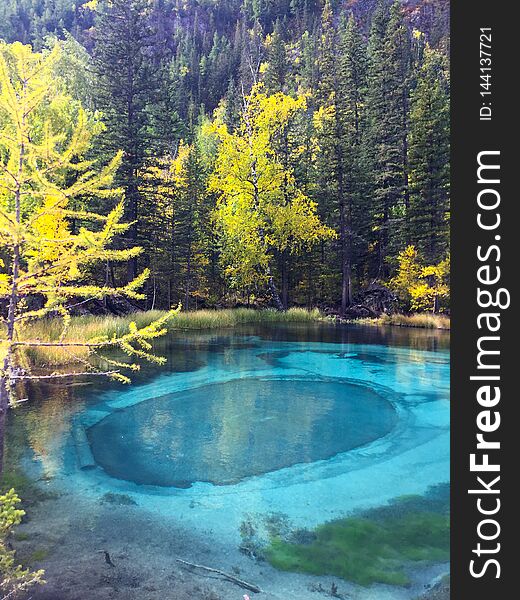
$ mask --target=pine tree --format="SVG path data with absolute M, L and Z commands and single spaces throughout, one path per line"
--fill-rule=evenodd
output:
M 338 265 L 334 270 L 339 271 L 341 290 L 340 310 L 342 315 L 353 302 L 352 268 L 353 264 L 353 214 L 360 196 L 359 145 L 361 126 L 361 112 L 365 70 L 364 57 L 361 49 L 361 39 L 353 19 L 342 26 L 340 35 L 336 30 L 330 4 L 328 0 L 323 10 L 319 58 L 319 82 L 316 95 L 320 106 L 315 116 L 319 151 L 317 159 L 317 183 L 321 212 L 328 215 L 329 223 L 335 227 L 339 235 Z
M 152 41 L 152 34 L 147 22 L 148 3 L 144 0 L 112 0 L 103 3 L 97 14 L 96 27 L 95 69 L 98 77 L 97 98 L 97 107 L 102 111 L 107 130 L 103 138 L 103 151 L 109 155 L 120 149 L 123 151 L 123 159 L 118 174 L 118 183 L 124 188 L 126 201 L 126 219 L 132 223 L 127 232 L 127 244 L 131 246 L 137 242 L 140 197 L 139 188 L 139 175 L 145 160 L 150 135 L 148 107 L 155 89 L 147 53 Z M 137 261 L 134 257 L 128 264 L 128 280 L 133 279 L 137 272 Z
M 346 227 L 343 271 L 344 291 L 342 297 L 342 311 L 352 302 L 353 291 L 352 274 L 354 266 L 366 252 L 369 229 L 369 206 L 366 201 L 365 165 L 363 161 L 362 144 L 362 135 L 365 125 L 365 106 L 367 59 L 364 41 L 360 30 L 352 14 L 347 22 L 343 21 L 340 31 L 338 66 L 338 91 L 337 110 L 339 125 L 338 131 L 344 171 L 345 217 Z
M 273 93 L 282 92 L 287 92 L 286 87 L 288 64 L 285 45 L 282 35 L 280 20 L 277 20 L 275 26 L 272 36 L 268 36 L 268 43 L 267 58 L 268 62 L 265 77 L 265 83 L 269 92 Z
M 367 106 L 367 129 L 364 142 L 366 155 L 372 175 L 371 194 L 373 202 L 372 217 L 374 221 L 374 230 L 378 253 L 375 274 L 384 277 L 388 271 L 387 259 L 391 250 L 397 251 L 402 238 L 404 219 L 408 202 L 407 193 L 407 141 L 409 101 L 410 43 L 409 34 L 404 21 L 400 3 L 396 0 L 389 9 L 385 0 L 380 0 L 373 15 L 368 49 Z
M 209 261 L 207 249 L 207 228 L 211 226 L 211 216 L 205 202 L 206 186 L 205 170 L 196 144 L 187 144 L 181 141 L 173 157 L 165 157 L 150 165 L 145 174 L 142 192 L 146 210 L 142 225 L 147 239 L 143 243 L 150 257 L 152 291 L 149 295 L 152 299 L 150 308 L 169 306 L 180 301 L 186 311 L 190 309 L 194 298 L 203 298 L 207 292 L 206 275 L 205 268 Z
M 416 87 L 412 95 L 411 122 L 409 141 L 410 183 L 409 238 L 413 240 L 428 264 L 436 263 L 445 257 L 449 242 L 449 130 L 449 107 L 448 90 L 442 58 L 439 53 L 427 46 L 424 52 L 423 62 L 419 70 Z

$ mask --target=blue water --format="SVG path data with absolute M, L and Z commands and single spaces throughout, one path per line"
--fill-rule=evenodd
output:
M 384 507 L 397 498 L 426 495 L 449 484 L 449 335 L 425 331 L 320 325 L 246 326 L 230 330 L 177 333 L 162 340 L 156 350 L 167 358 L 165 367 L 145 366 L 128 387 L 114 383 L 85 381 L 72 385 L 33 386 L 29 402 L 12 415 L 10 426 L 11 447 L 22 447 L 25 472 L 57 495 L 40 508 L 40 518 L 24 525 L 32 539 L 59 541 L 61 557 L 51 553 L 44 565 L 48 579 L 65 577 L 65 587 L 81 578 L 86 590 L 101 590 L 92 599 L 105 599 L 101 575 L 78 575 L 74 557 L 83 556 L 85 565 L 106 545 L 115 556 L 130 556 L 134 572 L 150 573 L 150 600 L 168 598 L 169 582 L 158 583 L 157 564 L 168 573 L 173 555 L 232 572 L 238 564 L 243 574 L 279 597 L 292 599 L 312 598 L 308 576 L 282 573 L 243 554 L 244 532 L 253 532 L 254 544 L 261 548 L 273 536 L 273 522 L 284 524 L 280 536 L 311 529 L 330 520 Z M 433 573 L 413 575 L 414 585 L 408 589 L 362 591 L 344 581 L 339 590 L 355 600 L 406 600 L 417 597 Z M 97 468 L 83 470 L 73 429 L 83 428 Z M 138 592 L 126 587 L 113 598 L 138 600 Z M 233 587 L 219 597 L 242 598 Z M 142 548 L 144 531 L 151 531 L 146 549 Z M 63 574 L 70 565 L 70 582 Z M 315 585 L 330 586 L 329 580 Z
M 335 380 L 279 379 L 260 379 L 250 378 L 209 385 L 148 400 L 114 412 L 89 429 L 88 436 L 96 462 L 111 476 L 147 485 L 187 487 L 198 481 L 209 482 L 220 485 L 236 483 L 246 477 L 259 475 L 297 464 L 323 460 L 371 442 L 392 430 L 397 421 L 397 413 L 389 401 L 369 387 Z

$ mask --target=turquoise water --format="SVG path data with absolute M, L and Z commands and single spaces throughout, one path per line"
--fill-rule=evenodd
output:
M 265 379 L 249 378 L 208 385 L 147 400 L 111 414 L 89 429 L 88 435 L 95 461 L 111 476 L 141 484 L 186 488 L 199 481 L 222 485 L 237 483 L 246 477 L 257 476 L 301 463 L 309 463 L 326 459 L 368 443 L 389 433 L 397 424 L 397 414 L 390 402 L 369 387 L 330 379 L 318 381 L 311 379 Z M 228 426 L 238 434 L 226 440 Z
M 294 532 L 308 531 L 326 522 L 379 509 L 402 497 L 424 497 L 449 482 L 449 335 L 440 333 L 322 325 L 244 327 L 240 329 L 176 334 L 162 341 L 158 350 L 168 358 L 165 368 L 145 367 L 130 386 L 81 382 L 74 386 L 60 385 L 32 388 L 32 401 L 17 412 L 10 424 L 12 444 L 27 447 L 21 459 L 27 473 L 58 495 L 56 500 L 45 502 L 43 519 L 53 524 L 42 534 L 56 540 L 55 525 L 66 521 L 66 535 L 59 543 L 60 560 L 51 553 L 42 566 L 62 577 L 64 568 L 89 549 L 95 554 L 103 544 L 125 556 L 133 556 L 132 569 L 150 570 L 155 564 L 170 564 L 173 555 L 219 568 L 238 570 L 272 592 L 274 598 L 313 598 L 308 585 L 325 585 L 308 575 L 279 572 L 255 557 L 274 535 L 291 538 Z M 397 600 L 412 598 L 447 566 L 414 565 L 410 577 L 414 584 L 407 588 L 375 585 L 367 590 L 343 580 L 341 589 L 355 600 Z M 85 434 L 93 464 L 84 469 L 84 449 L 73 432 L 79 429 Z M 157 591 L 146 595 L 152 600 L 169 597 L 150 573 Z M 142 554 L 143 528 L 156 533 Z M 131 589 L 107 597 L 134 600 Z M 218 598 L 242 598 L 235 588 L 231 595 L 225 589 Z M 97 590 L 99 584 L 84 576 L 91 589 Z M 87 598 L 106 598 L 101 591 Z

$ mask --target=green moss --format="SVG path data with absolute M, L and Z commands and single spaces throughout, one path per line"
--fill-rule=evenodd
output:
M 0 477 L 0 493 L 8 490 L 14 488 L 20 496 L 24 496 L 28 492 L 32 492 L 34 488 L 34 485 L 31 480 L 21 473 L 16 471 L 4 471 Z
M 100 503 L 105 504 L 109 504 L 121 506 L 126 506 L 137 505 L 136 501 L 128 495 L 108 492 L 101 497 Z
M 30 536 L 26 533 L 20 532 L 16 532 L 18 533 L 14 533 L 12 536 L 15 541 L 26 541 L 30 539 Z
M 376 582 L 394 585 L 406 585 L 410 582 L 404 568 L 410 563 L 420 561 L 439 562 L 449 560 L 449 518 L 446 514 L 429 512 L 403 512 L 399 515 L 392 511 L 385 517 L 381 515 L 377 520 L 364 517 L 351 517 L 330 522 L 315 529 L 313 541 L 307 544 L 296 543 L 278 538 L 274 538 L 264 554 L 271 564 L 280 570 L 304 572 L 312 574 L 337 576 L 366 586 Z
M 29 556 L 28 561 L 30 564 L 40 562 L 44 560 L 48 557 L 49 553 L 50 552 L 46 549 L 40 549 L 35 551 Z
M 10 489 L 14 488 L 19 496 L 22 500 L 24 507 L 32 505 L 45 500 L 56 498 L 57 494 L 42 489 L 24 474 L 18 470 L 5 470 L 0 477 L 0 493 L 5 492 Z

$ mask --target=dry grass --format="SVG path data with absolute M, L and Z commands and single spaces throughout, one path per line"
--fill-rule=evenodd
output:
M 450 330 L 450 316 L 427 313 L 416 313 L 418 314 L 406 315 L 400 314 L 386 315 L 373 319 L 362 319 L 356 322 L 360 323 L 374 325 L 387 325 L 405 327 L 411 327 L 433 329 Z
M 206 310 L 178 313 L 171 321 L 168 330 L 188 330 L 230 328 L 241 324 L 256 323 L 310 322 L 322 319 L 321 313 L 316 309 L 309 311 L 299 308 L 292 308 L 285 312 L 268 309 L 260 310 L 241 308 L 238 309 Z M 101 336 L 118 336 L 127 332 L 131 322 L 135 322 L 138 328 L 143 327 L 164 315 L 164 311 L 144 311 L 122 316 L 88 316 L 72 318 L 66 334 L 66 342 L 81 342 Z M 50 348 L 38 347 L 24 349 L 24 356 L 30 365 L 38 367 L 58 366 L 82 362 L 89 359 L 88 348 L 59 346 Z M 62 332 L 62 320 L 50 318 L 31 323 L 23 332 L 23 339 L 47 342 L 58 341 Z

